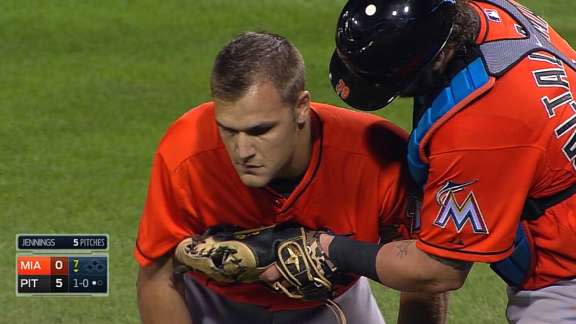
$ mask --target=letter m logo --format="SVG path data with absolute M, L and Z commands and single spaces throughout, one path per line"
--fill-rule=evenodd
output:
M 442 207 L 433 224 L 444 229 L 451 219 L 453 222 L 459 234 L 468 222 L 472 227 L 473 233 L 484 234 L 488 234 L 489 232 L 482 215 L 474 194 L 470 191 L 463 203 L 459 204 L 456 199 L 453 191 L 449 191 L 445 196 L 441 204 Z

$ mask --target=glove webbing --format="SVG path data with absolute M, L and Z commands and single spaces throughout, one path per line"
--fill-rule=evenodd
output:
M 321 256 L 324 262 L 317 265 L 311 265 L 310 262 L 314 262 L 306 257 L 298 258 L 298 256 L 307 256 L 311 257 L 310 251 L 305 250 L 309 248 L 307 236 L 309 234 L 301 227 L 301 245 L 294 241 L 282 242 L 277 250 L 282 250 L 290 246 L 295 253 L 294 256 L 296 262 L 302 261 L 304 264 L 298 267 L 302 267 L 309 282 L 308 285 L 311 283 L 321 287 L 332 287 L 332 284 L 328 278 L 337 270 L 334 264 L 329 260 L 324 258 L 323 252 Z M 319 294 L 316 298 L 320 297 L 328 308 L 335 316 L 339 324 L 347 324 L 347 320 L 345 314 L 340 306 L 331 298 L 321 297 Z M 277 268 L 285 280 L 293 286 L 301 287 L 304 283 L 286 268 L 286 261 L 277 264 Z M 304 299 L 306 295 L 300 292 L 295 293 L 291 291 L 279 281 L 272 283 L 273 290 L 281 291 L 291 298 L 300 299 Z

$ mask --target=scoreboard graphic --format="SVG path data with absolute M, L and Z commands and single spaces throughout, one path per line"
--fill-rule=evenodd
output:
M 107 296 L 109 285 L 109 270 L 108 253 L 102 253 L 108 250 L 109 237 L 105 234 L 60 235 L 28 234 L 19 234 L 17 238 L 16 273 L 16 296 L 72 296 L 76 295 L 83 296 Z

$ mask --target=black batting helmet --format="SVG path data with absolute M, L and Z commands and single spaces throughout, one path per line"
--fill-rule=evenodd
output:
M 451 33 L 455 15 L 455 0 L 349 0 L 340 14 L 336 32 L 336 47 L 330 63 L 330 77 L 332 85 L 342 100 L 353 107 L 364 110 L 374 110 L 384 107 L 394 100 L 402 90 L 417 78 L 419 72 L 438 55 L 446 43 Z

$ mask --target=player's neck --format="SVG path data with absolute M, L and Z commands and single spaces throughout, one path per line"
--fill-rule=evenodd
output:
M 291 160 L 278 176 L 278 178 L 300 178 L 305 174 L 312 156 L 312 122 L 310 118 L 307 121 L 299 131 L 296 148 Z

